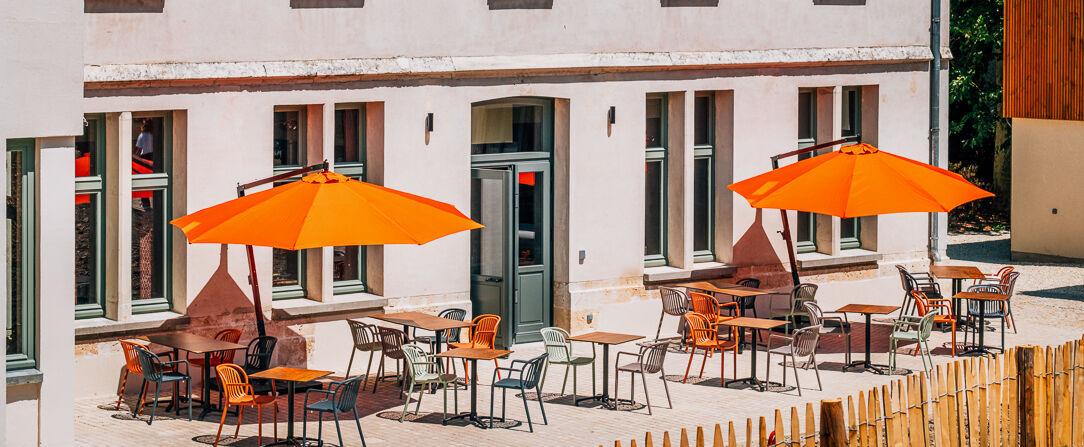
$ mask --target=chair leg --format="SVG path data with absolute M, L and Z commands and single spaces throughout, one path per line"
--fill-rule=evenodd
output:
M 360 423 L 360 420 L 356 410 L 356 408 L 353 409 L 356 424 L 358 429 L 359 435 L 361 439 L 363 447 L 366 447 L 364 437 Z
M 500 370 L 496 370 L 496 374 L 499 381 L 501 378 Z M 495 358 L 494 361 L 495 367 L 498 367 L 499 369 L 499 363 Z
M 845 345 L 846 345 L 845 359 L 845 363 L 849 365 L 851 362 L 851 334 L 847 332 Z
M 302 409 L 303 430 L 302 435 L 302 439 L 308 440 L 307 435 L 307 410 Z
M 543 419 L 543 424 L 548 425 L 548 421 L 545 413 L 543 403 L 541 398 L 538 399 L 539 403 L 540 409 Z M 536 392 L 540 393 L 540 388 L 536 388 Z
M 521 397 L 523 402 L 527 420 L 529 427 L 529 432 L 533 433 L 533 424 L 530 416 L 528 404 L 525 397 L 526 391 L 525 389 L 521 389 Z
M 799 396 L 802 396 L 799 377 L 798 375 L 797 362 L 796 358 L 792 357 L 792 368 L 795 378 L 796 388 L 798 392 Z
M 571 364 L 566 364 L 566 370 L 564 376 L 563 383 L 562 381 L 561 395 L 564 395 L 567 385 L 567 383 L 569 372 L 571 368 Z
M 350 376 L 349 373 L 351 369 L 354 358 L 357 351 L 356 347 L 352 349 L 352 350 L 348 364 L 348 367 L 345 373 L 345 379 L 349 379 Z
M 193 420 L 192 419 L 192 388 L 191 390 L 192 382 L 190 377 L 187 381 L 186 379 L 187 386 L 188 416 L 189 421 Z M 179 406 L 179 401 L 177 405 Z
M 139 398 L 135 407 L 132 412 L 133 417 L 137 417 L 137 416 L 141 411 L 144 403 L 146 390 L 147 386 L 147 382 L 145 378 L 141 386 L 139 394 Z
M 660 317 L 656 335 L 655 339 L 658 340 L 661 333 L 661 327 L 664 319 L 665 313 L 665 311 L 664 311 L 660 313 Z
M 811 359 L 812 365 L 814 370 L 818 385 L 818 391 L 823 391 L 823 388 L 819 374 L 819 368 L 815 359 L 814 355 Z
M 644 393 L 649 415 L 652 415 L 652 411 L 649 394 L 646 383 L 646 374 L 641 373 L 642 384 L 644 388 Z
M 771 365 L 771 353 L 770 351 L 766 351 L 766 359 L 765 376 L 765 380 L 766 382 L 770 382 Z
M 952 329 L 951 340 L 952 344 L 951 349 L 952 357 L 956 357 L 956 323 L 954 320 L 951 324 L 951 331 Z
M 704 369 L 706 364 L 706 361 L 710 353 L 714 352 L 712 351 L 714 350 L 706 349 L 704 351 L 701 369 L 700 370 L 699 377 L 702 378 Z
M 495 413 L 494 412 L 495 392 L 495 388 L 491 386 L 490 412 L 490 428 L 494 427 L 493 426 L 493 421 Z
M 372 393 L 376 393 L 378 383 L 379 383 L 383 375 L 384 367 L 385 356 L 382 351 L 380 360 L 378 365 L 377 376 L 373 383 L 373 388 Z
M 122 378 L 122 382 L 120 388 L 116 405 L 115 410 L 119 410 L 121 404 L 125 389 L 129 371 L 125 367 Z
M 217 447 L 221 434 L 225 419 L 228 412 L 228 403 L 227 406 L 222 408 L 222 416 L 220 422 L 220 424 L 213 446 Z
M 696 348 L 694 347 L 693 347 L 691 352 L 690 353 L 689 360 L 687 365 L 687 369 L 683 379 L 682 383 L 686 383 L 689 373 L 693 359 L 695 355 Z
M 668 407 L 673 410 L 671 399 L 669 394 L 668 389 L 667 381 L 665 377 L 665 372 L 662 370 L 660 370 L 660 379 L 663 383 L 664 385 L 664 389 L 667 399 L 668 403 Z
M 342 438 L 340 426 L 339 423 L 338 414 L 337 410 L 332 412 L 335 422 L 336 430 L 339 443 L 340 447 L 341 446 L 345 445 Z M 424 395 L 424 390 L 423 393 Z
M 578 396 L 577 389 L 577 385 L 578 377 L 577 373 L 578 369 L 578 365 L 570 365 L 572 369 L 573 383 L 573 401 L 575 402 L 576 397 Z
M 158 406 L 159 398 L 160 387 L 161 383 L 155 383 L 155 396 L 150 417 L 147 423 L 150 425 L 152 424 L 156 410 Z
M 243 415 L 245 406 L 238 406 L 238 417 L 236 426 L 235 431 L 234 439 L 237 439 L 239 436 L 239 430 L 242 424 L 243 420 Z
M 620 371 L 615 368 L 614 377 L 614 393 L 613 400 L 615 404 L 614 407 L 616 408 L 616 404 L 619 400 L 619 394 L 620 388 L 619 384 L 620 376 Z
M 501 419 L 503 423 L 504 422 L 506 421 L 506 412 L 507 392 L 507 388 L 502 388 L 502 415 Z
M 323 445 L 322 440 L 322 418 L 323 412 L 318 410 L 318 446 L 322 446 Z
M 274 440 L 273 442 L 278 442 L 277 433 L 277 411 L 278 409 L 277 402 L 273 402 L 273 419 L 272 423 Z
M 258 421 L 257 425 L 258 429 L 258 437 L 257 444 L 262 444 L 262 406 L 257 404 L 257 417 Z
M 542 375 L 540 379 L 539 386 L 538 388 L 541 389 L 544 385 L 548 372 L 550 364 L 548 357 L 544 361 L 544 366 Z M 541 398 L 541 394 L 539 392 L 539 398 Z
M 418 400 L 417 402 L 415 411 L 415 415 L 418 415 L 420 411 L 420 407 L 424 394 L 426 394 L 426 388 L 424 385 L 419 392 Z M 407 399 L 407 402 L 409 402 L 409 399 Z
M 401 410 L 400 422 L 403 422 L 405 418 L 405 414 L 407 413 L 410 402 L 410 399 L 413 393 L 414 387 L 414 383 L 412 379 L 407 392 L 407 399 L 405 399 L 402 411 Z

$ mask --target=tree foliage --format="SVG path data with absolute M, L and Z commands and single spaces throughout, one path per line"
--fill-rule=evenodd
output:
M 966 166 L 973 165 L 977 167 L 977 175 L 992 182 L 994 153 L 1006 138 L 1007 122 L 1001 117 L 1002 77 L 1003 0 L 952 0 L 951 5 L 952 16 L 951 20 L 950 43 L 953 59 L 950 63 L 949 133 L 950 161 Z

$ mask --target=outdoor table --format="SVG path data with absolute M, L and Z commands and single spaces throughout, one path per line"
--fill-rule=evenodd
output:
M 482 348 L 454 348 L 435 355 L 440 358 L 461 359 L 469 360 L 470 378 L 469 377 L 470 384 L 471 404 L 469 413 L 458 414 L 447 420 L 463 418 L 483 429 L 488 428 L 477 415 L 477 390 L 478 360 L 492 360 L 509 355 L 514 352 L 509 350 L 505 350 Z M 541 395 L 537 398 L 542 399 Z
M 265 445 L 265 446 L 282 445 L 303 445 L 310 440 L 303 438 L 295 438 L 294 433 L 294 406 L 295 384 L 299 382 L 307 382 L 319 379 L 332 374 L 332 371 L 313 370 L 298 368 L 292 368 L 280 366 L 248 375 L 249 379 L 267 379 L 272 381 L 272 388 L 274 389 L 274 380 L 286 381 L 288 388 L 288 412 L 287 435 L 284 440 Z
M 371 318 L 395 324 L 399 324 L 403 326 L 405 340 L 410 341 L 409 332 L 409 328 L 412 327 L 435 332 L 434 343 L 435 354 L 441 353 L 441 344 L 436 341 L 441 339 L 442 333 L 446 330 L 473 326 L 471 322 L 450 319 L 436 316 L 416 311 L 385 314 L 372 315 Z M 403 371 L 406 371 L 405 359 L 402 361 Z M 436 387 L 431 391 L 435 393 Z
M 976 267 L 970 266 L 948 265 L 934 265 L 930 267 L 930 273 L 937 278 L 952 279 L 952 285 L 951 290 L 953 298 L 953 308 L 958 321 L 960 321 L 960 312 L 959 308 L 960 300 L 954 297 L 962 291 L 962 281 L 966 279 L 978 280 L 979 279 L 985 279 L 987 276 Z
M 961 355 L 977 354 L 981 355 L 986 354 L 994 354 L 986 348 L 984 344 L 984 335 L 985 317 L 984 312 L 980 312 L 978 319 L 978 325 L 976 330 L 978 331 L 978 345 L 968 347 Z M 961 292 L 952 296 L 957 300 L 964 299 L 971 300 L 994 301 L 999 301 L 1004 302 L 1010 297 L 1004 294 L 981 292 Z
M 739 317 L 737 318 L 721 321 L 720 320 L 719 325 L 730 326 L 739 328 L 743 334 L 746 329 L 755 331 L 760 330 L 770 330 L 776 327 L 786 324 L 786 322 L 781 320 L 776 320 L 746 317 Z M 759 381 L 757 377 L 756 345 L 751 350 L 751 359 L 750 376 L 746 378 L 736 378 L 725 382 L 724 386 L 728 387 L 734 383 L 740 383 L 752 385 L 762 392 L 766 390 L 768 383 Z
M 891 372 L 881 368 L 887 368 L 887 365 L 876 365 L 871 362 L 871 336 L 872 314 L 889 314 L 900 309 L 899 306 L 876 305 L 862 304 L 848 304 L 836 310 L 836 312 L 851 313 L 859 313 L 865 316 L 865 360 L 854 361 L 842 368 L 845 371 L 851 368 L 861 367 L 879 374 L 887 374 Z
M 246 346 L 202 336 L 186 333 L 172 333 L 145 336 L 149 342 L 168 347 L 173 349 L 174 357 L 178 359 L 180 350 L 196 354 L 203 354 L 204 360 L 201 400 L 202 410 L 199 416 L 201 420 L 210 412 L 217 409 L 210 401 L 210 370 L 214 367 L 211 363 L 211 353 L 234 350 L 246 350 Z M 178 384 L 175 383 L 175 397 Z
M 719 281 L 701 281 L 699 282 L 693 282 L 676 284 L 676 286 L 708 291 L 715 293 L 727 295 L 737 298 L 753 297 L 779 294 L 779 292 L 769 289 L 763 289 L 755 288 Z M 739 343 L 738 348 L 740 354 L 745 343 L 744 336 L 744 330 L 739 333 Z M 738 311 L 740 317 L 745 317 L 745 309 L 739 301 Z
M 612 345 L 617 345 L 645 338 L 642 336 L 637 335 L 603 332 L 593 332 L 570 337 L 567 340 L 586 342 L 602 345 L 603 351 L 603 357 L 602 361 L 603 369 L 603 374 L 602 393 L 598 395 L 575 399 L 573 404 L 577 406 L 580 401 L 590 400 L 594 400 L 602 402 L 604 406 L 613 409 L 617 409 L 617 402 L 611 402 L 609 395 L 608 383 L 609 361 L 609 347 Z

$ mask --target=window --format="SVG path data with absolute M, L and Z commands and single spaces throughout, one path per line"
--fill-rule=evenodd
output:
M 166 113 L 133 114 L 132 125 L 132 192 L 130 200 L 131 206 L 131 281 L 132 313 L 141 313 L 168 310 L 170 306 L 170 252 L 171 186 L 170 175 L 172 114 Z
M 854 86 L 852 87 L 844 87 L 842 91 L 842 105 L 841 109 L 842 137 L 853 137 L 861 134 L 861 87 Z M 860 218 L 853 217 L 841 219 L 840 226 L 840 249 L 846 249 L 861 248 L 860 233 Z
M 306 116 L 304 107 L 276 107 L 273 116 L 273 162 L 275 175 L 302 167 L 305 162 Z M 305 250 L 286 250 L 273 248 L 272 299 L 296 298 L 305 296 Z
M 34 195 L 35 187 L 35 144 L 33 140 L 7 140 L 7 180 L 6 184 L 7 202 L 7 316 L 7 352 L 6 363 L 8 371 L 36 367 L 35 296 L 36 275 L 35 228 L 36 204 Z
M 693 197 L 694 201 L 693 218 L 693 239 L 694 261 L 713 261 L 714 223 L 714 164 L 715 132 L 714 95 L 710 93 L 698 93 L 694 98 L 694 136 Z
M 358 180 L 364 180 L 365 130 L 366 123 L 364 109 L 362 105 L 339 105 L 335 109 L 334 152 L 335 171 L 339 173 Z M 333 293 L 365 292 L 365 258 L 366 254 L 364 246 L 335 246 L 333 254 Z
M 666 187 L 667 125 L 667 96 L 663 94 L 647 95 L 646 104 L 645 169 L 645 266 L 657 266 L 666 264 Z
M 798 101 L 798 149 L 806 148 L 817 144 L 816 139 L 816 91 L 812 89 L 806 90 L 799 90 Z M 796 252 L 802 253 L 817 251 L 816 240 L 816 215 L 813 213 L 798 211 L 797 216 Z M 799 160 L 810 158 L 815 154 L 807 153 L 799 156 Z
M 535 98 L 517 98 L 510 100 L 499 100 L 471 106 L 471 154 L 476 155 L 533 152 L 544 152 L 552 150 L 552 102 Z
M 105 257 L 103 225 L 105 205 L 104 201 L 105 171 L 104 167 L 105 143 L 105 118 L 100 115 L 91 115 L 86 117 L 84 133 L 75 140 L 75 278 L 75 318 L 88 318 L 104 316 L 104 282 L 103 278 Z

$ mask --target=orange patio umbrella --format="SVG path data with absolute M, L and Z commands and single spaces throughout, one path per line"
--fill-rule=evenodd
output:
M 805 211 L 845 218 L 907 212 L 946 212 L 964 203 L 994 195 L 969 182 L 959 175 L 940 168 L 882 151 L 868 144 L 860 143 L 846 146 L 834 152 L 814 157 L 726 186 L 731 190 L 741 195 L 755 208 Z M 793 275 L 797 284 L 798 279 L 786 216 L 784 211 L 784 236 L 787 241 Z M 773 164 L 777 164 L 779 158 L 796 155 L 840 143 L 837 141 L 773 157 Z
M 75 177 L 85 177 L 90 175 L 91 156 L 89 153 L 80 157 L 75 160 Z M 131 174 L 148 174 L 153 172 L 152 166 L 152 162 L 141 158 L 137 160 L 134 156 L 133 158 Z M 133 198 L 153 198 L 153 191 L 135 191 L 131 194 Z M 76 194 L 75 201 L 76 205 L 90 203 L 90 198 L 89 194 Z
M 263 334 L 263 321 L 251 246 L 263 246 L 292 250 L 330 246 L 401 244 L 422 244 L 453 233 L 483 227 L 461 213 L 452 205 L 412 194 L 363 182 L 327 170 L 304 176 L 298 181 L 245 196 L 242 189 L 284 178 L 279 176 L 238 187 L 243 196 L 170 221 L 182 230 L 190 243 L 242 244 L 247 246 L 258 330 Z

